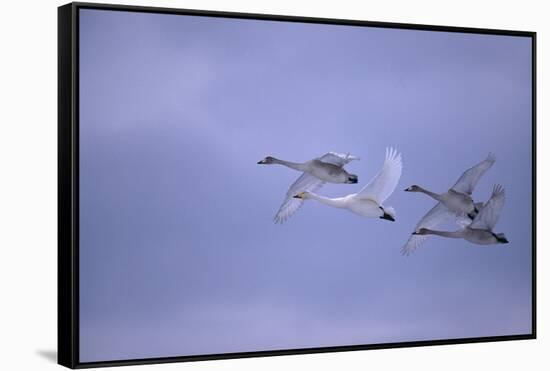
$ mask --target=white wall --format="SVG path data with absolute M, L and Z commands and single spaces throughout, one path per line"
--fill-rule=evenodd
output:
M 12 1 L 2 3 L 0 19 L 0 262 L 0 367 L 6 370 L 45 370 L 58 368 L 54 361 L 56 345 L 56 120 L 56 18 L 59 1 L 47 0 Z M 124 1 L 128 4 L 340 18 L 427 24 L 530 30 L 538 32 L 538 94 L 539 192 L 538 287 L 544 289 L 548 286 L 550 277 L 546 270 L 548 236 L 543 233 L 549 226 L 542 212 L 549 203 L 549 197 L 544 191 L 550 185 L 545 160 L 550 158 L 550 148 L 543 145 L 549 135 L 544 123 L 547 115 L 546 92 L 550 83 L 545 67 L 549 65 L 550 46 L 548 42 L 550 30 L 544 1 L 484 1 L 474 0 L 432 1 L 426 0 L 348 1 L 344 0 L 325 2 L 290 0 L 231 0 L 164 1 Z M 548 309 L 548 294 L 538 289 L 539 339 L 532 341 L 522 341 L 323 354 L 146 366 L 138 369 L 191 370 L 250 370 L 311 369 L 388 370 L 405 368 L 409 370 L 518 369 L 540 369 L 550 347 L 548 332 L 550 326 L 545 314 Z

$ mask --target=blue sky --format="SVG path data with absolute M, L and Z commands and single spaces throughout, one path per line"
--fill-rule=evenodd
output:
M 80 10 L 80 348 L 81 362 L 122 359 L 519 334 L 531 332 L 531 46 L 529 38 L 500 36 L 89 10 Z M 266 154 L 302 162 L 331 150 L 355 154 L 362 159 L 347 166 L 349 171 L 359 175 L 359 185 L 326 185 L 319 193 L 334 197 L 358 191 L 380 168 L 387 145 L 402 152 L 404 167 L 398 189 L 386 202 L 397 210 L 397 222 L 363 218 L 310 201 L 284 225 L 274 225 L 272 218 L 298 173 L 284 167 L 256 165 Z M 413 183 L 441 193 L 451 186 L 465 169 L 484 159 L 492 151 L 498 159 L 480 182 L 474 194 L 475 200 L 487 201 L 494 183 L 504 184 L 508 200 L 495 231 L 506 233 L 511 244 L 482 247 L 464 241 L 432 238 L 409 258 L 398 254 L 417 222 L 434 203 L 423 195 L 401 191 Z

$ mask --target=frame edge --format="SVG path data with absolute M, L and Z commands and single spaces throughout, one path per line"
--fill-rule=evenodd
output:
M 532 101 L 531 103 L 532 117 L 532 195 L 531 199 L 532 205 L 532 286 L 532 333 L 533 339 L 537 339 L 537 279 L 537 219 L 538 221 L 537 212 L 537 32 L 532 32 L 531 37 L 532 79 Z
M 74 185 L 74 127 L 75 103 L 74 98 L 75 76 L 74 72 L 75 40 L 74 5 L 71 3 L 58 7 L 58 133 L 58 234 L 57 303 L 58 307 L 57 322 L 57 363 L 70 368 L 75 368 L 78 363 L 78 335 L 76 309 L 75 303 L 78 298 L 75 291 L 77 264 L 73 233 L 75 225 L 73 216 L 74 204 L 73 193 Z
M 441 25 L 434 25 L 419 23 L 387 22 L 341 18 L 313 17 L 308 16 L 262 13 L 255 13 L 215 10 L 204 10 L 193 8 L 179 8 L 152 6 L 136 5 L 81 2 L 77 1 L 72 3 L 76 7 L 82 9 L 111 10 L 110 11 L 152 12 L 162 14 L 172 14 L 226 18 L 290 22 L 323 24 L 385 28 L 446 32 L 483 34 L 528 37 L 531 37 L 537 32 L 528 30 L 516 30 L 489 28 L 472 27 Z

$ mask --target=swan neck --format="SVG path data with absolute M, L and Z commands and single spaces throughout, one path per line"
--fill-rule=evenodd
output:
M 310 193 L 309 196 L 312 199 L 317 200 L 317 201 L 330 206 L 341 208 L 345 207 L 343 200 L 340 198 L 335 198 L 335 199 L 322 196 L 312 193 Z
M 275 158 L 274 158 L 273 162 L 299 171 L 306 171 L 307 169 L 307 165 L 303 163 L 298 163 L 282 160 Z
M 428 228 L 427 233 L 428 234 L 436 235 L 449 238 L 463 238 L 463 234 L 462 231 L 443 231 L 429 230 Z
M 432 192 L 419 186 L 418 185 L 419 192 L 423 193 L 427 195 L 432 198 L 437 199 L 435 200 L 440 201 L 441 198 L 439 194 Z

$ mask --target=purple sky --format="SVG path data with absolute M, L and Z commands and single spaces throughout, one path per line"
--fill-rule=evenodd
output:
M 531 44 L 530 38 L 213 18 L 94 10 L 80 10 L 80 362 L 91 361 L 486 336 L 521 334 L 531 332 Z M 256 165 L 266 154 L 301 162 L 330 151 L 349 152 L 363 158 L 347 167 L 360 176 L 358 185 L 327 185 L 319 193 L 336 197 L 357 191 L 380 169 L 386 146 L 394 146 L 403 154 L 404 168 L 399 186 L 387 203 L 397 210 L 397 222 L 363 218 L 310 201 L 282 227 L 271 221 L 297 171 L 281 167 Z M 441 193 L 450 187 L 464 170 L 485 158 L 492 151 L 498 160 L 473 193 L 476 200 L 487 201 L 494 183 L 504 184 L 508 200 L 495 231 L 506 233 L 511 244 L 482 247 L 464 241 L 432 238 L 413 255 L 405 258 L 398 252 L 419 219 L 434 203 L 430 198 L 401 191 L 413 183 Z

